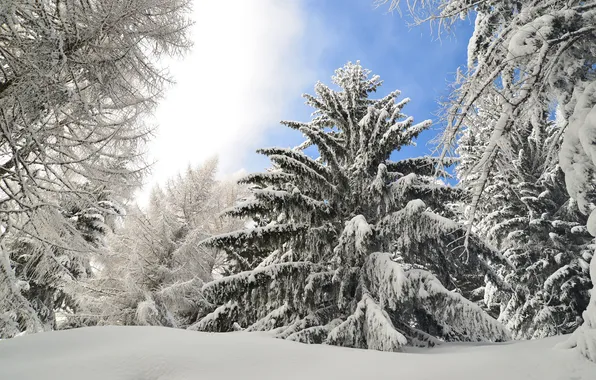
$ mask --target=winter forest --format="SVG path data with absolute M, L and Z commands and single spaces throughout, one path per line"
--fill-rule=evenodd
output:
M 37 378 L 7 369 L 9 360 L 29 360 L 27 367 L 36 368 L 36 359 L 65 344 L 79 331 L 82 340 L 108 338 L 111 326 L 154 326 L 162 329 L 121 329 L 123 336 L 144 330 L 156 340 L 167 330 L 183 339 L 208 342 L 206 347 L 279 344 L 309 355 L 318 345 L 393 352 L 380 358 L 397 361 L 413 352 L 425 354 L 461 344 L 498 348 L 537 347 L 569 365 L 560 369 L 570 379 L 596 379 L 596 99 L 596 1 L 550 0 L 520 1 L 498 0 L 360 0 L 372 14 L 412 28 L 432 28 L 433 37 L 448 38 L 462 22 L 473 31 L 466 41 L 467 57 L 455 74 L 441 83 L 448 95 L 440 100 L 430 91 L 422 92 L 438 111 L 415 119 L 408 113 L 422 95 L 412 96 L 364 65 L 365 57 L 351 57 L 310 85 L 311 90 L 302 96 L 311 117 L 282 121 L 275 129 L 291 131 L 302 140 L 295 144 L 262 145 L 256 152 L 266 158 L 266 168 L 233 176 L 221 176 L 217 156 L 169 173 L 167 180 L 147 185 L 154 164 L 146 148 L 157 137 L 150 118 L 174 82 L 167 68 L 182 59 L 192 50 L 193 9 L 200 0 L 114 0 L 0 0 L 0 379 Z M 244 107 L 235 107 L 232 93 L 228 96 L 229 113 L 217 117 L 242 120 Z M 327 349 L 324 354 L 344 353 L 365 360 L 360 350 Z M 201 123 L 199 103 L 193 129 L 220 127 Z M 358 378 L 320 373 L 311 379 Z M 417 143 L 429 147 L 417 155 L 408 154 Z M 136 378 L 192 379 L 147 374 Z M 420 142 L 420 136 L 431 133 L 432 141 Z M 465 379 L 449 375 L 448 364 L 442 378 Z

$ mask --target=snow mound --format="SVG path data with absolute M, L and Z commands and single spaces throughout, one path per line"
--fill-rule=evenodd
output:
M 64 331 L 42 333 L 0 341 L 0 379 L 22 380 L 35 379 L 137 380 L 238 379 L 282 379 L 286 380 L 299 379 L 321 380 L 336 379 L 373 379 L 378 380 L 402 378 L 410 380 L 434 379 L 451 380 L 524 380 L 529 379 L 552 380 L 594 380 L 596 376 L 596 365 L 584 359 L 574 350 L 553 349 L 558 342 L 564 341 L 567 337 L 503 344 L 477 345 L 467 344 L 447 345 L 433 349 L 419 349 L 404 353 L 389 353 L 316 345 L 308 345 L 275 339 L 256 333 L 230 333 L 214 334 L 156 327 L 95 327 Z

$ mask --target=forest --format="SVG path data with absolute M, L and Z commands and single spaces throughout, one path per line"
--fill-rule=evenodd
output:
M 470 20 L 474 31 L 467 45 L 467 63 L 459 69 L 438 117 L 417 121 L 407 113 L 411 100 L 355 58 L 315 83 L 302 98 L 312 113 L 310 119 L 281 121 L 279 128 L 299 133 L 303 141 L 292 147 L 274 146 L 257 149 L 268 161 L 267 169 L 245 174 L 238 180 L 219 176 L 217 157 L 192 166 L 151 188 L 146 205 L 137 201 L 138 191 L 152 171 L 145 149 L 155 134 L 147 119 L 172 83 L 166 63 L 184 57 L 192 47 L 192 0 L 1 0 L 0 11 L 0 346 L 36 333 L 102 326 L 158 326 L 197 332 L 252 332 L 295 342 L 403 353 L 416 349 L 433 350 L 450 342 L 500 343 L 567 335 L 558 346 L 577 353 L 587 362 L 596 362 L 596 147 L 596 1 L 554 0 L 517 1 L 503 0 L 368 0 L 371 12 L 384 12 L 398 23 L 435 27 L 444 36 L 461 20 Z M 416 143 L 420 134 L 438 130 L 432 154 L 405 157 L 397 153 Z

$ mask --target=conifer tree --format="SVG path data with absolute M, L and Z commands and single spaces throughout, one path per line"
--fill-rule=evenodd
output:
M 197 167 L 189 167 L 185 172 L 170 180 L 164 187 L 157 185 L 153 188 L 146 210 L 135 208 L 126 217 L 124 227 L 110 236 L 106 253 L 97 259 L 98 272 L 95 277 L 86 282 L 87 290 L 82 295 L 83 311 L 69 315 L 68 327 L 93 324 L 140 325 L 156 325 L 172 327 L 184 327 L 195 319 L 201 304 L 200 289 L 203 284 L 213 278 L 214 273 L 226 266 L 225 258 L 214 249 L 198 244 L 202 239 L 239 228 L 244 224 L 241 219 L 220 217 L 219 213 L 235 203 L 242 188 L 231 182 L 216 180 L 217 160 L 212 159 Z
M 480 163 L 481 174 L 472 199 L 472 212 L 477 208 L 498 151 L 501 139 L 510 129 L 525 125 L 519 119 L 529 120 L 535 109 L 542 109 L 554 104 L 557 108 L 564 138 L 558 150 L 560 166 L 565 175 L 565 182 L 569 195 L 576 200 L 580 211 L 588 217 L 587 227 L 592 236 L 596 236 L 596 203 L 594 198 L 596 186 L 596 65 L 596 0 L 515 1 L 505 0 L 490 0 L 474 2 L 466 0 L 425 0 L 412 2 L 409 10 L 418 15 L 418 21 L 437 20 L 446 27 L 456 20 L 471 15 L 475 17 L 474 32 L 468 44 L 468 71 L 459 77 L 454 96 L 448 107 L 447 127 L 443 141 L 445 154 L 452 148 L 467 117 L 477 105 L 478 100 L 490 94 L 498 95 L 498 122 L 492 126 L 488 145 L 484 149 Z M 584 356 L 596 363 L 596 258 L 590 261 L 590 273 L 593 285 L 589 304 L 583 315 L 583 323 L 570 341 L 569 347 L 577 347 Z M 390 2 L 393 9 L 399 6 L 400 0 L 377 0 L 379 4 Z
M 250 269 L 206 284 L 202 290 L 206 303 L 206 311 L 191 328 L 210 331 L 226 331 L 242 328 L 249 331 L 272 330 L 277 337 L 309 343 L 322 343 L 390 351 L 400 350 L 404 345 L 433 345 L 443 340 L 505 340 L 508 336 L 506 330 L 466 297 L 473 297 L 486 275 L 501 285 L 498 276 L 491 272 L 485 259 L 499 260 L 498 255 L 473 236 L 467 250 L 458 245 L 465 232 L 458 224 L 445 217 L 449 211 L 443 205 L 460 194 L 431 176 L 438 161 L 430 156 L 394 162 L 388 160 L 392 152 L 413 143 L 413 139 L 430 126 L 430 120 L 418 124 L 401 112 L 410 99 L 395 102 L 400 92 L 395 91 L 378 100 L 369 96 L 381 86 L 381 80 L 358 64 L 349 63 L 336 71 L 332 79 L 339 91 L 317 82 L 314 96 L 305 95 L 306 103 L 316 109 L 310 122 L 281 122 L 286 126 L 301 132 L 307 140 L 296 149 L 274 148 L 260 149 L 276 165 L 274 170 L 249 175 L 242 181 L 251 185 L 251 197 L 228 211 L 228 215 L 255 217 L 263 222 L 256 227 L 214 237 L 202 243 L 227 251 Z M 304 153 L 303 147 L 316 146 L 319 157 L 313 158 Z
M 87 183 L 81 187 L 94 197 L 90 203 L 88 199 L 82 200 L 76 196 L 65 194 L 58 198 L 59 212 L 47 209 L 40 209 L 33 215 L 34 221 L 27 223 L 19 233 L 9 235 L 3 244 L 8 251 L 16 283 L 32 314 L 28 317 L 34 319 L 45 330 L 52 330 L 56 328 L 56 311 L 61 310 L 68 310 L 72 312 L 78 309 L 77 295 L 82 289 L 78 283 L 92 276 L 91 259 L 104 244 L 106 235 L 112 231 L 125 212 L 122 206 L 122 198 L 105 189 Z M 27 328 L 26 318 L 19 312 L 23 309 L 8 301 L 8 307 L 3 318 L 0 314 L 0 326 L 1 336 L 8 337 L 18 334 Z M 62 236 L 55 233 L 54 229 L 62 230 Z M 62 225 L 56 225 L 63 218 Z
M 184 53 L 191 45 L 187 37 L 189 0 L 88 0 L 1 0 L 0 5 L 0 338 L 52 329 L 55 325 L 53 307 L 64 307 L 65 294 L 70 299 L 77 292 L 78 282 L 88 274 L 91 256 L 98 254 L 100 240 L 110 223 L 109 219 L 119 213 L 124 199 L 139 186 L 144 172 L 143 145 L 151 131 L 141 118 L 154 107 L 168 81 L 161 59 Z
M 565 187 L 564 176 L 552 152 L 557 150 L 562 139 L 561 130 L 548 118 L 548 110 L 536 109 L 530 123 L 513 129 L 501 139 L 499 151 L 476 213 L 475 231 L 501 251 L 512 266 L 500 265 L 499 271 L 513 288 L 513 292 L 496 291 L 489 282 L 485 296 L 488 306 L 511 331 L 515 338 L 528 339 L 569 333 L 577 328 L 589 299 L 590 280 L 588 268 L 593 249 L 590 236 L 585 227 L 586 217 L 581 214 L 575 201 L 570 198 Z M 497 100 L 489 97 L 484 99 L 476 112 L 468 117 L 468 125 L 459 141 L 458 151 L 461 163 L 458 168 L 462 187 L 473 192 L 480 175 L 475 169 L 489 140 L 490 130 L 498 118 Z

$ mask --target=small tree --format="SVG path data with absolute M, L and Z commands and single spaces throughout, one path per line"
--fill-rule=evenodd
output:
M 275 164 L 275 170 L 250 175 L 242 181 L 252 185 L 252 197 L 228 211 L 229 215 L 255 217 L 264 223 L 255 227 L 208 239 L 205 244 L 226 250 L 248 267 L 261 261 L 256 268 L 205 284 L 203 291 L 210 313 L 199 318 L 193 329 L 213 331 L 225 331 L 240 327 L 251 330 L 273 330 L 278 337 L 310 343 L 321 343 L 393 351 L 407 344 L 431 346 L 442 340 L 502 340 L 508 338 L 505 329 L 464 296 L 473 297 L 474 291 L 482 286 L 484 274 L 499 282 L 482 257 L 496 254 L 475 238 L 466 253 L 457 245 L 464 232 L 459 225 L 440 215 L 447 212 L 442 205 L 459 194 L 429 175 L 435 170 L 436 159 L 426 157 L 395 162 L 389 161 L 391 153 L 412 142 L 417 135 L 431 125 L 429 121 L 418 124 L 401 112 L 410 99 L 395 102 L 399 92 L 395 91 L 380 99 L 368 98 L 381 84 L 381 80 L 357 64 L 348 63 L 331 78 L 338 91 L 319 83 L 315 86 L 316 96 L 305 95 L 308 104 L 316 109 L 310 122 L 282 122 L 287 126 L 303 133 L 307 140 L 297 149 L 270 148 L 259 150 Z M 316 147 L 320 157 L 313 159 L 301 150 L 310 145 Z
M 87 292 L 82 313 L 71 314 L 69 325 L 94 324 L 155 325 L 174 327 L 184 327 L 195 319 L 201 304 L 200 289 L 203 284 L 211 279 L 215 271 L 226 265 L 224 258 L 217 250 L 197 244 L 202 240 L 216 234 L 224 233 L 242 227 L 242 220 L 220 217 L 219 213 L 225 208 L 233 206 L 240 194 L 241 189 L 235 183 L 216 180 L 217 160 L 213 159 L 195 168 L 189 168 L 184 174 L 167 182 L 164 191 L 158 186 L 153 188 L 147 210 L 136 209 L 126 217 L 124 228 L 109 238 L 108 251 L 96 265 L 100 268 L 96 276 L 87 282 Z

